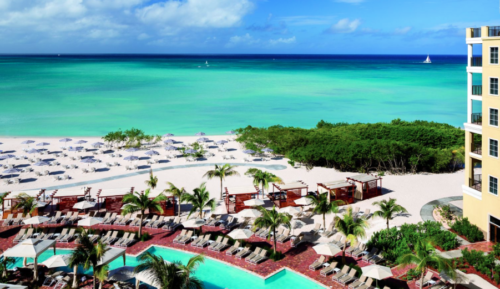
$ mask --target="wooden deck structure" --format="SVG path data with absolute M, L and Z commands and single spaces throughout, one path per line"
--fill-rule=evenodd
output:
M 244 201 L 258 198 L 259 190 L 256 186 L 246 186 L 244 187 L 235 187 L 225 188 L 226 194 L 225 202 L 228 215 L 230 214 L 238 213 L 243 210 L 252 207 L 245 206 Z
M 80 211 L 77 209 L 73 209 L 73 206 L 78 202 L 83 201 L 86 197 L 90 195 L 91 187 L 85 187 L 87 188 L 75 189 L 70 189 L 56 190 L 52 193 L 51 197 L 53 202 L 52 211 L 55 210 L 61 211 L 65 213 L 70 211 L 75 212 Z
M 168 200 L 160 202 L 161 206 L 163 210 L 163 214 L 158 211 L 153 211 L 149 213 L 151 213 L 164 216 L 175 216 L 177 213 L 177 202 L 175 198 L 176 197 L 169 193 L 165 193 L 164 190 L 154 189 L 155 190 L 150 190 L 149 199 L 153 199 L 157 197 L 159 195 L 163 193 L 168 199 Z
M 355 199 L 362 200 L 367 199 L 378 196 L 382 195 L 382 179 L 381 177 L 368 174 L 362 174 L 353 176 L 345 178 L 349 181 L 354 182 L 356 186 Z
M 281 185 L 273 183 L 273 191 L 268 193 L 269 198 L 278 208 L 282 208 L 290 206 L 294 206 L 294 207 L 298 206 L 294 201 L 308 194 L 308 185 L 301 181 L 297 181 L 295 182 L 289 183 Z
M 124 203 L 122 202 L 124 195 L 134 192 L 134 187 L 129 188 L 107 189 L 100 189 L 97 194 L 97 198 L 99 205 L 100 210 L 104 204 L 106 212 L 121 213 L 121 209 Z
M 350 204 L 354 202 L 354 198 L 356 186 L 353 182 L 348 182 L 344 180 L 339 180 L 337 181 L 325 182 L 317 184 L 317 190 L 318 194 L 328 193 L 330 197 L 329 200 L 331 201 L 338 200 L 342 200 L 346 204 Z
M 38 199 L 41 195 L 45 193 L 45 189 L 41 189 L 43 190 L 32 190 L 18 191 L 14 191 L 8 192 L 6 196 L 4 197 L 4 201 L 2 205 L 3 214 L 2 218 L 4 219 L 10 214 L 14 214 L 21 213 L 24 211 L 21 209 L 14 209 L 14 208 L 18 202 L 18 196 L 22 194 L 25 194 L 31 197 Z M 39 215 L 37 207 L 31 215 L 33 216 L 37 216 Z

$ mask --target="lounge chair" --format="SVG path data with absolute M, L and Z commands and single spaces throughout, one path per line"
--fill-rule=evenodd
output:
M 193 247 L 197 247 L 198 244 L 202 242 L 208 237 L 209 240 L 210 236 L 211 235 L 207 234 L 205 235 L 201 235 L 196 239 L 192 242 L 191 241 L 191 246 Z
M 120 244 L 128 239 L 130 232 L 125 232 L 123 236 L 117 241 L 116 241 L 114 245 L 116 246 L 120 246 Z
M 44 238 L 48 231 L 48 228 L 43 228 L 42 232 L 39 233 L 35 238 L 35 239 L 42 240 Z
M 359 246 L 363 243 L 358 242 L 355 246 L 351 246 L 345 250 L 345 252 L 348 256 L 349 255 L 353 252 L 359 249 Z
M 12 222 L 13 218 L 13 214 L 9 214 L 5 220 L 3 222 L 3 226 L 7 226 Z
M 202 248 L 206 245 L 209 245 L 210 243 L 210 234 L 206 234 L 204 239 L 199 241 L 195 246 L 201 248 Z
M 269 235 L 270 232 L 270 228 L 267 228 L 260 233 L 261 234 L 255 235 L 258 237 L 262 239 L 266 239 Z
M 20 225 L 23 219 L 23 215 L 22 213 L 18 213 L 16 218 L 11 222 L 11 225 L 16 226 L 16 225 Z
M 111 215 L 111 213 L 107 212 L 103 218 L 103 223 L 107 222 Z
M 291 241 L 291 247 L 296 247 L 302 243 L 309 242 L 310 240 L 303 235 L 301 235 Z
M 146 227 L 149 226 L 151 228 L 157 228 L 163 224 L 164 222 L 165 216 L 160 216 L 159 219 L 153 222 L 148 223 L 146 226 Z
M 59 242 L 62 239 L 66 236 L 68 232 L 68 228 L 64 228 L 60 234 L 61 235 L 58 235 L 55 239 L 55 241 Z
M 185 236 L 187 231 L 186 229 L 183 229 L 180 234 L 176 236 L 173 240 L 173 243 L 175 243 Z
M 239 259 L 240 259 L 251 253 L 250 249 L 251 247 L 251 245 L 247 245 L 244 249 L 236 253 L 235 257 Z
M 95 234 L 89 237 L 90 241 L 90 242 L 94 243 L 98 241 L 100 239 L 100 235 L 99 234 Z
M 317 223 L 314 228 L 311 231 L 307 232 L 311 235 L 316 235 L 319 231 L 321 228 L 321 224 L 319 223 Z
M 323 236 L 328 237 L 329 237 L 336 233 L 338 231 L 334 228 L 334 224 L 333 222 L 331 223 L 330 224 L 326 230 L 326 231 L 323 232 Z
M 214 248 L 221 243 L 223 238 L 222 236 L 218 236 L 215 242 L 212 242 L 208 247 L 209 251 L 210 250 L 213 248 Z
M 266 228 L 257 228 L 257 229 L 254 233 L 255 236 L 257 237 L 265 231 L 269 231 L 268 230 L 267 226 Z
M 259 255 L 262 250 L 261 248 L 257 247 L 256 247 L 254 251 L 255 252 L 250 253 L 250 255 L 248 255 L 245 259 L 246 262 L 249 262 L 258 255 Z
M 229 240 L 229 238 L 224 238 L 224 240 L 218 245 L 211 250 L 215 251 L 220 252 L 228 247 L 229 245 L 227 244 Z
M 74 212 L 71 218 L 67 221 L 65 222 L 72 224 L 76 223 L 77 222 L 79 218 L 79 214 L 78 212 Z
M 332 278 L 333 281 L 337 281 L 340 278 L 348 274 L 350 267 L 346 265 L 345 264 L 341 271 L 333 275 Z
M 182 238 L 176 243 L 181 244 L 185 245 L 190 241 L 192 237 L 194 232 L 192 231 L 188 231 L 188 232 L 185 237 Z
M 67 243 L 73 239 L 75 234 L 76 228 L 75 230 L 74 228 L 70 230 L 68 234 L 63 237 L 63 238 L 59 240 L 59 242 L 63 242 Z
M 367 289 L 372 288 L 373 279 L 371 278 L 367 278 L 366 282 L 363 284 L 355 288 L 358 289 Z
M 120 214 L 121 215 L 117 215 L 116 219 L 114 220 L 112 224 L 115 225 L 119 225 L 119 222 L 121 222 L 125 216 Z
M 143 215 L 139 214 L 138 215 L 137 214 L 135 218 L 130 224 L 130 226 L 134 227 L 138 227 L 139 226 L 141 221 L 141 216 Z M 144 217 L 142 221 L 144 222 Z
M 355 216 L 355 215 L 359 214 L 360 210 L 360 207 L 355 207 L 352 212 L 352 215 Z
M 175 231 L 176 229 L 182 225 L 180 221 L 180 218 L 178 217 L 176 217 L 172 223 L 170 223 L 166 229 L 167 230 L 171 231 Z M 165 225 L 163 228 L 165 229 Z
M 164 222 L 163 224 L 158 226 L 158 228 L 162 228 L 162 229 L 166 227 L 167 227 L 173 223 L 174 219 L 175 218 L 170 218 L 166 219 L 165 217 Z
M 51 228 L 48 233 L 43 236 L 42 239 L 44 240 L 48 240 L 53 238 L 56 231 L 56 229 L 55 228 Z
M 62 271 L 58 271 L 46 277 L 42 285 L 43 286 L 50 287 L 55 283 L 57 282 L 56 276 L 57 277 L 64 274 L 64 272 Z
M 122 247 L 126 247 L 130 246 L 136 242 L 137 241 L 136 236 L 137 235 L 133 233 L 129 235 L 128 239 L 121 243 L 120 246 Z
M 378 250 L 378 249 L 374 247 L 370 252 L 362 257 L 362 260 L 367 262 L 377 254 Z
M 118 222 L 118 225 L 123 226 L 127 225 L 127 224 L 131 219 L 131 215 L 133 214 L 128 213 L 130 214 L 125 215 L 121 220 L 122 221 Z M 117 223 L 115 220 L 115 224 Z
M 357 272 L 353 267 L 349 273 L 349 274 L 342 277 L 338 279 L 338 282 L 344 285 L 344 286 L 348 283 L 356 278 L 355 276 Z
M 324 262 L 325 264 L 325 256 L 321 255 L 320 258 L 319 258 L 312 263 L 309 267 L 310 270 L 314 271 L 316 270 L 323 265 Z
M 359 244 L 358 245 L 358 249 L 354 250 L 355 251 L 350 252 L 350 255 L 354 257 L 358 257 L 362 254 L 363 254 L 364 250 L 365 252 L 367 248 L 366 249 L 366 244 L 362 243 L 361 243 Z
M 209 221 L 206 225 L 211 227 L 215 227 L 218 222 L 220 222 L 221 218 L 221 215 L 218 215 L 214 218 L 216 219 L 213 219 L 209 220 Z
M 152 219 L 148 221 L 146 225 L 144 226 L 147 227 L 151 227 L 153 223 L 157 221 L 158 219 L 158 215 L 153 215 Z
M 231 216 L 230 216 L 224 221 L 220 221 L 219 228 L 223 229 L 227 229 L 227 225 L 228 226 L 234 222 L 235 221 L 235 217 Z
M 352 283 L 348 286 L 348 288 L 353 289 L 364 284 L 365 284 L 366 281 L 368 277 L 364 276 L 361 276 L 360 279 L 357 280 Z
M 235 244 L 226 251 L 226 255 L 232 255 L 239 249 L 240 243 L 239 241 L 236 241 Z
M 382 252 L 380 252 L 380 253 L 372 257 L 369 261 L 369 263 L 373 264 L 377 264 L 382 262 L 386 260 L 385 259 L 382 255 Z
M 277 241 L 277 242 L 282 243 L 286 242 L 291 236 L 290 233 L 290 229 L 285 229 L 284 233 L 280 236 L 278 236 Z
M 335 241 L 334 244 L 341 249 L 344 249 L 345 245 L 346 247 L 346 238 L 344 236 L 340 235 L 339 236 L 338 240 Z M 348 245 L 350 243 L 348 242 L 347 242 Z
M 267 255 L 267 251 L 265 250 L 261 250 L 260 254 L 255 257 L 249 261 L 250 263 L 255 265 L 268 259 Z
M 272 237 L 274 238 L 279 238 L 283 233 L 285 229 L 284 227 L 279 227 L 277 232 L 275 233 L 277 234 Z
M 29 228 L 26 233 L 27 234 L 24 234 L 18 242 L 21 242 L 27 239 L 32 238 L 34 233 L 34 229 L 33 228 Z
M 325 277 L 329 274 L 333 272 L 336 267 L 338 263 L 339 262 L 332 262 L 329 266 L 324 268 L 320 271 L 320 275 Z
M 21 238 L 23 238 L 24 234 L 25 236 L 26 231 L 27 230 L 22 228 L 18 233 L 14 239 L 13 241 L 14 243 L 19 242 L 20 242 Z
M 111 237 L 112 231 L 107 231 L 106 235 L 101 238 L 101 242 L 103 242 L 103 243 L 108 239 Z
M 115 221 L 117 217 L 117 213 L 112 213 L 112 215 L 106 219 L 103 223 L 103 224 L 107 224 L 110 225 Z
M 106 244 L 108 245 L 112 245 L 111 244 L 119 239 L 118 236 L 119 231 L 118 233 L 118 231 L 114 231 L 110 237 L 106 239 L 107 240 L 102 242 Z
M 428 283 L 429 283 L 430 280 L 432 280 L 433 273 L 430 271 L 428 271 L 424 277 L 423 280 L 422 287 L 423 287 Z M 420 279 L 416 281 L 415 285 L 418 287 L 420 287 Z
M 60 222 L 62 223 L 63 222 L 67 222 L 72 216 L 72 212 L 70 211 L 68 211 L 65 216 L 61 218 Z
M 363 214 L 364 215 L 359 216 L 362 218 L 369 219 L 372 215 L 370 211 L 370 209 L 366 209 Z

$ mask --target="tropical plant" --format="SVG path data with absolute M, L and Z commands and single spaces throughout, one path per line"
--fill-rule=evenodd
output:
M 122 210 L 122 216 L 131 213 L 140 212 L 139 236 L 142 236 L 142 227 L 144 215 L 147 210 L 152 211 L 157 211 L 163 214 L 163 209 L 161 206 L 161 202 L 167 200 L 167 198 L 164 194 L 160 194 L 153 199 L 149 199 L 150 189 L 147 189 L 143 194 L 138 192 L 128 194 L 124 196 L 122 202 L 125 204 Z
M 349 242 L 352 246 L 357 244 L 359 238 L 363 238 L 366 237 L 366 230 L 369 226 L 365 218 L 361 217 L 357 217 L 353 215 L 352 207 L 348 207 L 346 212 L 340 217 L 336 216 L 334 220 L 337 231 L 344 235 L 344 246 L 342 252 L 342 262 L 345 263 L 345 251 Z
M 323 216 L 323 228 L 326 229 L 326 214 L 328 213 L 332 213 L 334 214 L 339 213 L 339 206 L 343 205 L 346 203 L 344 201 L 340 200 L 334 200 L 329 202 L 328 197 L 329 199 L 329 194 L 324 193 L 326 194 L 319 194 L 317 197 L 313 195 L 309 195 L 306 197 L 312 200 L 311 205 L 315 206 L 314 207 L 312 211 L 318 214 L 322 214 Z
M 10 257 L 5 257 L 0 259 L 0 282 L 7 282 L 9 279 L 9 272 L 8 268 L 14 264 L 15 264 L 15 259 Z
M 23 212 L 23 216 L 25 216 L 28 214 L 32 214 L 35 210 L 37 207 L 37 201 L 35 197 L 30 196 L 25 193 L 20 193 L 16 199 L 16 203 L 14 207 L 14 209 L 21 209 Z
M 216 202 L 214 198 L 210 198 L 210 194 L 206 187 L 206 183 L 202 183 L 199 187 L 194 189 L 192 194 L 184 194 L 182 200 L 191 204 L 192 207 L 189 213 L 188 218 L 193 212 L 200 211 L 200 217 L 203 219 L 204 215 L 203 208 L 209 208 L 212 210 L 214 210 L 216 206 Z
M 466 237 L 469 242 L 475 242 L 484 240 L 484 236 L 480 229 L 475 225 L 471 223 L 470 222 L 467 217 L 465 218 L 459 218 L 451 225 L 451 229 L 455 231 L 459 234 Z
M 254 225 L 259 228 L 269 228 L 268 239 L 272 236 L 276 236 L 276 230 L 279 226 L 284 225 L 290 228 L 291 226 L 290 222 L 292 217 L 286 213 L 279 213 L 276 209 L 274 205 L 272 210 L 268 210 L 263 207 L 258 208 L 262 214 L 261 216 L 256 218 L 254 222 Z M 277 238 L 273 238 L 274 246 L 273 250 L 276 255 L 277 242 Z
M 281 178 L 269 172 L 260 170 L 256 168 L 249 168 L 245 174 L 246 175 L 252 177 L 253 177 L 253 184 L 256 186 L 261 186 L 262 190 L 262 195 L 264 195 L 264 189 L 269 189 L 269 184 L 272 183 L 277 183 L 282 184 L 283 182 Z
M 134 273 L 145 272 L 158 289 L 203 289 L 204 286 L 201 280 L 194 276 L 192 276 L 199 264 L 204 262 L 204 255 L 198 255 L 191 258 L 185 266 L 178 261 L 172 262 L 167 262 L 160 256 L 155 255 L 150 252 L 146 252 L 139 257 L 140 264 L 134 269 Z
M 184 194 L 187 194 L 186 189 L 185 191 L 184 187 L 180 188 L 176 187 L 173 183 L 169 182 L 166 183 L 169 185 L 169 188 L 164 190 L 164 192 L 172 194 L 173 196 L 177 198 L 178 202 L 178 215 L 180 218 L 181 210 L 181 203 L 183 199 Z
M 406 209 L 400 205 L 396 203 L 397 199 L 389 198 L 389 200 L 385 200 L 374 202 L 373 205 L 378 206 L 380 209 L 374 212 L 373 216 L 382 218 L 386 220 L 387 229 L 389 229 L 389 221 L 394 218 L 397 214 L 403 213 L 407 213 Z
M 99 289 L 102 289 L 104 283 L 107 279 L 109 271 L 109 265 L 105 265 L 101 266 L 98 266 L 98 267 L 95 273 L 95 279 L 96 277 L 98 281 L 99 279 Z
M 74 268 L 73 288 L 77 288 L 77 270 L 78 266 L 82 266 L 86 270 L 92 268 L 93 272 L 93 288 L 96 289 L 96 278 L 99 273 L 103 273 L 99 270 L 105 270 L 100 268 L 99 262 L 102 258 L 106 252 L 110 250 L 107 245 L 103 243 L 99 240 L 95 246 L 88 235 L 84 230 L 82 230 L 78 239 L 78 245 L 73 251 L 70 258 L 69 262 L 69 266 Z
M 414 249 L 412 253 L 408 253 L 401 256 L 399 260 L 400 268 L 410 265 L 416 265 L 415 269 L 420 275 L 420 289 L 422 289 L 424 276 L 427 270 L 431 265 L 439 272 L 444 271 L 449 273 L 452 269 L 451 260 L 449 260 L 436 253 L 436 251 L 433 245 L 431 240 L 419 239 L 414 244 Z
M 149 179 L 145 181 L 145 184 L 152 189 L 155 189 L 157 187 L 158 181 L 158 177 L 153 175 L 153 172 L 151 168 L 150 170 Z
M 220 198 L 222 201 L 223 191 L 223 182 L 226 177 L 233 176 L 237 176 L 241 175 L 234 169 L 238 166 L 232 166 L 229 164 L 225 164 L 221 166 L 216 164 L 214 170 L 209 170 L 203 175 L 209 179 L 215 178 L 219 178 L 220 180 Z

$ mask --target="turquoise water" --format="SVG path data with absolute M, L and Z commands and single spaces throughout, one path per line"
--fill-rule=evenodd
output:
M 109 56 L 104 56 L 20 57 L 0 57 L 0 135 L 21 136 L 100 136 L 112 130 L 136 127 L 155 134 L 173 133 L 179 135 L 192 135 L 200 130 L 208 134 L 222 134 L 228 130 L 249 125 L 264 126 L 279 124 L 287 126 L 312 127 L 321 119 L 332 122 L 368 122 L 389 121 L 396 118 L 411 120 L 418 119 L 448 123 L 460 127 L 466 119 L 466 58 L 461 56 L 434 56 L 432 65 L 420 63 L 426 56 L 285 56 L 281 55 L 253 56 Z
M 284 288 L 291 289 L 298 289 L 309 288 L 314 289 L 325 288 L 291 271 L 283 271 L 265 280 L 226 264 L 207 258 L 204 264 L 199 267 L 195 274 L 199 278 L 204 282 L 205 288 L 210 289 L 228 288 L 229 289 L 246 289 L 250 288 L 255 289 Z M 165 248 L 155 247 L 151 247 L 148 251 L 161 256 L 166 260 L 171 261 L 179 261 L 186 263 L 193 255 L 191 254 Z M 109 264 L 111 270 L 118 268 L 123 266 L 123 258 L 118 258 Z M 126 266 L 135 266 L 139 263 L 136 258 L 131 256 L 126 256 Z M 53 251 L 49 250 L 40 255 L 39 262 L 42 262 L 53 255 Z M 72 250 L 57 249 L 56 254 L 70 254 Z M 19 258 L 14 266 L 22 267 L 22 259 Z M 91 274 L 91 271 L 85 273 Z M 27 261 L 32 263 L 32 260 Z M 71 270 L 67 268 L 68 272 Z

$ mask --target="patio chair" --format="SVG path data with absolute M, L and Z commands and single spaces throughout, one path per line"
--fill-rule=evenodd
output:
M 63 242 L 67 243 L 72 240 L 75 236 L 76 228 L 75 230 L 74 228 L 70 230 L 68 234 L 63 237 L 63 238 L 59 240 L 59 242 Z
M 185 236 L 187 232 L 187 230 L 185 229 L 183 229 L 180 234 L 176 236 L 173 240 L 173 243 L 175 243 Z
M 221 243 L 223 238 L 222 236 L 218 236 L 215 242 L 212 242 L 208 247 L 209 250 L 213 250 L 211 249 L 214 248 Z
M 357 250 L 358 250 L 359 246 L 363 243 L 358 242 L 355 246 L 351 246 L 345 250 L 345 253 L 350 255 L 353 252 Z
M 55 238 L 55 241 L 59 242 L 62 239 L 66 236 L 68 232 L 68 228 L 64 228 L 60 234 L 60 235 Z
M 287 241 L 291 236 L 290 233 L 290 229 L 285 229 L 284 233 L 280 236 L 278 236 L 277 241 L 279 243 L 283 243 Z
M 121 247 L 126 247 L 130 246 L 136 242 L 137 241 L 136 236 L 136 234 L 132 233 L 131 233 L 128 238 L 128 239 L 121 243 L 120 246 Z
M 112 213 L 112 214 L 107 220 L 103 222 L 103 224 L 107 224 L 110 225 L 115 221 L 117 217 L 117 213 Z
M 103 243 L 109 239 L 111 237 L 112 231 L 107 231 L 106 235 L 101 238 L 101 242 L 103 242 Z
M 160 216 L 158 220 L 154 222 L 146 224 L 148 225 L 151 224 L 150 228 L 155 228 L 157 229 L 165 223 L 165 216 Z
M 353 289 L 364 284 L 365 284 L 366 281 L 368 277 L 364 276 L 361 276 L 360 279 L 357 280 L 352 283 L 348 286 L 348 288 Z
M 78 212 L 74 212 L 71 218 L 67 221 L 65 222 L 72 224 L 73 224 L 78 221 L 79 217 L 79 213 Z
M 3 222 L 3 226 L 8 226 L 13 220 L 13 214 L 9 214 L 5 220 Z
M 210 243 L 210 236 L 211 238 L 210 234 L 206 234 L 203 240 L 201 240 L 194 246 L 196 247 L 203 248 L 205 245 L 209 245 Z
M 367 289 L 372 288 L 373 279 L 371 278 L 367 278 L 366 282 L 363 284 L 355 288 L 358 289 Z
M 218 252 L 220 252 L 228 247 L 229 245 L 227 244 L 229 240 L 229 238 L 224 238 L 224 239 L 219 245 L 215 246 L 212 250 Z
M 267 255 L 267 251 L 265 250 L 261 250 L 260 254 L 255 257 L 249 261 L 252 264 L 257 265 L 259 263 L 264 261 L 268 259 Z
M 194 247 L 195 247 L 207 237 L 207 236 L 210 237 L 210 235 L 208 234 L 204 235 L 201 235 L 192 242 L 191 241 L 191 246 Z
M 312 263 L 309 267 L 310 270 L 314 271 L 321 267 L 324 262 L 325 262 L 326 258 L 325 256 L 321 255 L 320 258 L 319 258 Z
M 149 220 L 145 226 L 146 227 L 151 227 L 153 223 L 157 221 L 158 219 L 158 215 L 153 215 L 152 219 Z
M 23 219 L 23 215 L 22 213 L 18 213 L 16 217 L 11 223 L 11 225 L 16 226 L 16 225 L 20 225 Z
M 361 243 L 359 244 L 358 245 L 358 249 L 354 250 L 355 251 L 350 252 L 350 255 L 354 257 L 359 257 L 367 248 L 366 249 L 366 244 L 362 243 Z
M 258 255 L 259 255 L 262 250 L 261 248 L 257 247 L 256 247 L 254 251 L 255 252 L 250 253 L 250 255 L 248 255 L 245 259 L 246 262 L 249 262 Z
M 376 254 L 378 250 L 378 249 L 374 247 L 375 248 L 372 248 L 370 252 L 362 257 L 362 260 L 367 262 L 376 255 Z
M 53 238 L 56 231 L 56 229 L 54 228 L 50 228 L 49 232 L 42 237 L 43 240 L 48 240 Z
M 385 259 L 382 255 L 383 252 L 381 252 L 378 254 L 373 256 L 369 261 L 369 263 L 373 264 L 377 264 L 382 262 L 386 260 Z
M 344 285 L 344 286 L 351 281 L 355 279 L 355 276 L 357 272 L 353 267 L 349 273 L 349 274 L 338 279 L 338 282 Z
M 422 285 L 423 288 L 427 283 L 429 283 L 430 280 L 432 280 L 433 273 L 430 271 L 428 271 L 424 277 Z M 420 287 L 420 279 L 416 281 L 415 285 L 418 287 Z
M 232 255 L 239 249 L 240 243 L 239 241 L 236 241 L 234 245 L 232 246 L 226 251 L 226 255 Z
M 247 244 L 245 248 L 242 248 L 244 249 L 236 253 L 235 257 L 239 259 L 240 259 L 251 253 L 250 249 L 251 247 L 251 245 Z
M 116 221 L 113 223 L 120 225 L 120 226 L 124 226 L 128 224 L 128 222 L 131 220 L 132 214 L 130 213 L 126 215 L 118 222 Z
M 332 262 L 329 266 L 324 268 L 320 271 L 320 275 L 325 277 L 329 274 L 333 272 L 336 267 L 338 263 L 339 262 Z
M 323 236 L 328 237 L 329 237 L 335 234 L 338 231 L 334 228 L 334 224 L 333 221 L 323 233 Z
M 111 214 L 112 213 L 107 212 L 103 218 L 103 223 L 108 222 L 106 221 L 110 218 Z
M 118 236 L 119 231 L 118 233 L 118 231 L 114 231 L 110 237 L 104 242 L 102 242 L 108 245 L 112 245 L 111 244 L 119 239 Z
M 185 245 L 190 241 L 194 233 L 193 231 L 189 231 L 186 236 L 177 242 L 177 243 Z
M 340 278 L 348 274 L 350 267 L 346 265 L 345 264 L 341 271 L 337 273 L 332 276 L 332 281 L 336 281 Z
M 370 211 L 370 209 L 366 209 L 363 214 L 364 215 L 359 216 L 362 218 L 369 219 L 372 215 Z
M 217 215 L 217 216 L 214 217 L 216 218 L 209 220 L 209 221 L 206 225 L 211 227 L 215 227 L 216 225 L 216 223 L 220 222 L 222 216 L 221 215 Z
M 120 246 L 120 244 L 128 239 L 130 232 L 124 232 L 124 234 L 121 238 L 116 241 L 114 245 L 116 246 Z
M 22 228 L 15 237 L 13 241 L 15 243 L 20 242 L 21 238 L 22 239 L 26 232 L 26 231 L 27 230 Z

